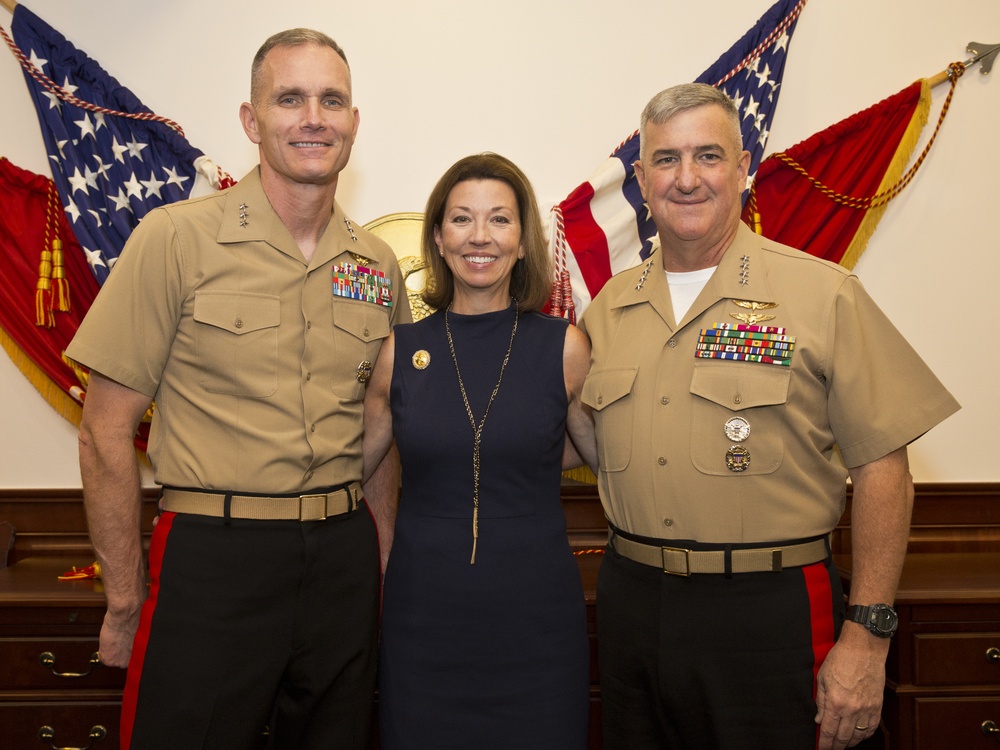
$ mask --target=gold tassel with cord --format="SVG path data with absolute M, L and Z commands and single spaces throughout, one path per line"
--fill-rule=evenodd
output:
M 63 262 L 62 241 L 56 237 L 52 244 L 52 277 L 54 285 L 52 293 L 53 308 L 61 312 L 69 312 L 71 308 L 70 295 L 68 281 L 65 276 L 65 270 Z
M 51 306 L 52 252 L 46 249 L 41 252 L 38 273 L 38 278 L 36 284 L 35 304 L 36 318 L 36 326 L 45 327 L 53 327 L 55 322 Z

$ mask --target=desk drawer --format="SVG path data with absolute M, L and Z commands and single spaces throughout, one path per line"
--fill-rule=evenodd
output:
M 98 649 L 98 639 L 92 638 L 0 638 L 0 690 L 42 689 L 57 690 L 122 689 L 125 682 L 126 670 L 90 664 L 91 657 Z
M 920 685 L 1000 685 L 1000 633 L 927 633 L 914 635 L 915 671 L 914 683 Z
M 1000 727 L 1000 696 L 996 697 L 944 698 L 920 698 L 915 701 L 915 720 L 916 728 L 914 750 L 940 750 L 947 748 L 966 750 L 990 749 L 996 750 L 998 743 L 995 736 L 983 734 L 983 722 L 990 721 Z
M 27 750 L 33 748 L 89 748 L 93 750 L 119 750 L 119 738 L 120 704 L 113 702 L 24 702 L 0 703 L 0 725 L 3 729 L 4 748 Z M 41 740 L 40 731 L 46 727 L 51 731 L 51 739 Z

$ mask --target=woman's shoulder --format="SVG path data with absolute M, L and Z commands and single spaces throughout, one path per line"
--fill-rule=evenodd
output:
M 528 321 L 528 325 L 534 326 L 554 332 L 563 332 L 569 324 L 569 321 L 561 317 L 556 317 L 540 311 L 533 311 L 522 314 L 522 318 Z

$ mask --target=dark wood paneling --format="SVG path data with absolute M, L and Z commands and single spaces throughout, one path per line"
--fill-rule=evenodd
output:
M 928 483 L 915 485 L 915 497 L 908 551 L 912 553 L 984 552 L 1000 552 L 1000 483 Z M 835 553 L 850 553 L 850 537 L 851 490 L 849 486 L 845 512 L 832 537 L 832 546 Z
M 15 531 L 14 544 L 7 559 L 9 564 L 34 556 L 88 556 L 93 555 L 87 532 L 81 489 L 42 490 L 38 489 L 0 489 L 0 521 L 11 522 Z M 152 528 L 152 520 L 156 513 L 156 489 L 145 489 L 144 493 L 143 526 L 148 536 Z
M 921 649 L 928 657 L 922 676 L 940 674 L 952 659 L 984 645 L 983 634 L 996 632 L 996 602 L 983 593 L 981 584 L 992 573 L 968 561 L 1000 559 L 971 553 L 1000 553 L 1000 483 L 917 485 L 907 567 L 920 566 L 920 576 L 905 580 L 901 593 L 906 614 L 887 666 L 889 688 L 901 690 L 900 700 L 888 699 L 884 711 L 887 748 L 915 748 L 914 728 L 921 736 L 919 748 L 934 747 L 937 735 L 926 727 L 944 719 L 974 738 L 974 728 L 959 713 L 970 707 L 967 700 L 961 706 L 907 694 L 913 684 L 915 652 Z M 55 583 L 54 575 L 71 566 L 93 561 L 80 490 L 33 490 L 0 489 L 0 522 L 8 521 L 17 529 L 9 562 L 20 562 L 13 577 L 8 569 L 0 572 L 0 650 L 19 664 L 18 674 L 38 672 L 36 648 L 42 637 L 59 649 L 60 665 L 67 658 L 67 670 L 84 669 L 104 612 L 99 580 Z M 48 688 L 49 677 L 36 674 L 26 687 L 0 689 L 0 726 L 16 727 L 25 740 L 37 741 L 38 726 L 48 723 L 56 729 L 55 743 L 86 743 L 87 733 L 95 723 L 106 723 L 110 737 L 93 747 L 114 746 L 117 729 L 117 691 L 99 680 L 91 680 L 87 687 L 64 690 Z M 569 540 L 577 558 L 586 598 L 592 662 L 590 749 L 600 749 L 601 709 L 596 641 L 596 580 L 608 529 L 595 485 L 565 482 L 562 493 Z M 830 541 L 835 552 L 842 556 L 849 572 L 851 496 L 849 487 L 847 508 Z M 144 527 L 148 536 L 156 510 L 156 491 L 144 490 Z M 978 721 L 981 707 L 993 708 L 993 694 L 967 718 Z M 976 676 L 990 668 L 980 664 Z M 961 607 L 961 618 L 956 622 L 956 606 Z

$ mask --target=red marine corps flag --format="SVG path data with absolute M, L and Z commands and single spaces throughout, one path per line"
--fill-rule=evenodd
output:
M 930 99 L 927 82 L 918 81 L 896 94 L 814 135 L 784 152 L 773 154 L 761 163 L 750 199 L 745 206 L 743 220 L 766 237 L 850 268 L 856 263 L 885 211 L 887 203 L 865 199 L 888 191 L 900 180 L 927 121 Z
M 85 257 L 69 227 L 52 181 L 46 177 L 19 168 L 0 157 L 0 314 L 0 341 L 12 360 L 53 407 L 65 418 L 78 424 L 83 390 L 73 367 L 61 355 L 72 338 L 99 289 L 99 285 L 89 270 Z M 51 304 L 52 297 L 67 293 L 60 283 L 70 277 L 74 279 L 72 304 L 60 311 Z M 43 279 L 38 272 L 43 263 L 55 270 L 55 278 Z M 40 312 L 48 325 L 38 325 L 37 316 Z
M 919 80 L 898 93 L 814 135 L 786 151 L 773 154 L 761 163 L 749 200 L 744 207 L 743 220 L 764 236 L 851 269 L 858 262 L 889 203 L 913 178 L 933 144 L 949 108 L 958 81 L 967 66 L 999 51 L 999 46 L 963 63 L 953 63 L 947 70 L 929 80 Z M 937 127 L 913 166 L 903 174 L 927 122 L 932 87 L 949 79 L 952 85 L 940 113 Z

